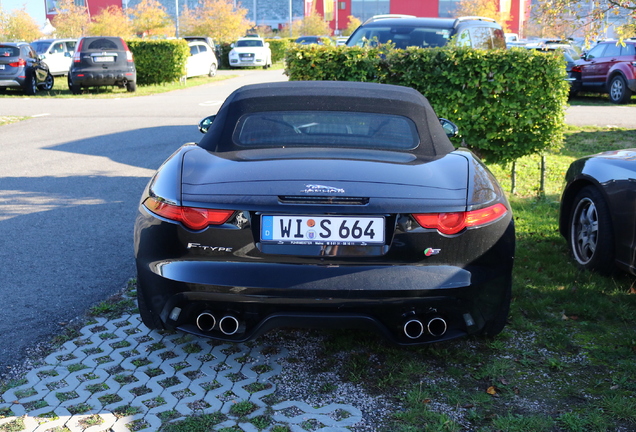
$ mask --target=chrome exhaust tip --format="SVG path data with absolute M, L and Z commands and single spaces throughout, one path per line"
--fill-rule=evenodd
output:
M 416 339 L 422 336 L 424 329 L 423 323 L 417 319 L 411 319 L 404 324 L 403 331 L 406 336 L 411 339 Z
M 237 318 L 231 315 L 227 315 L 222 318 L 219 322 L 219 328 L 222 333 L 226 335 L 232 335 L 236 333 L 239 329 L 240 324 Z
M 434 317 L 428 321 L 427 328 L 428 333 L 432 336 L 437 337 L 441 337 L 446 333 L 447 329 L 447 323 L 443 318 L 439 317 Z
M 212 313 L 208 311 L 205 311 L 197 316 L 196 323 L 197 327 L 202 331 L 211 331 L 216 325 L 216 319 Z

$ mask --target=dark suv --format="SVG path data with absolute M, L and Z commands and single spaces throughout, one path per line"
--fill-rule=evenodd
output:
M 69 90 L 74 94 L 80 93 L 82 87 L 110 86 L 126 87 L 127 91 L 132 92 L 136 91 L 136 70 L 132 53 L 123 39 L 119 37 L 83 37 L 78 42 L 68 76 L 68 82 Z
M 396 48 L 417 47 L 441 47 L 452 41 L 455 45 L 484 49 L 506 48 L 505 37 L 501 26 L 492 19 L 483 17 L 437 18 L 421 18 L 410 16 L 402 16 L 389 15 L 373 17 L 357 28 L 347 41 L 347 46 L 371 46 L 392 42 Z
M 38 89 L 45 90 L 51 90 L 54 84 L 54 78 L 49 72 L 48 66 L 40 59 L 35 51 L 28 43 L 22 42 L 0 42 L 0 90 L 10 87 L 22 88 L 26 95 L 34 95 Z
M 601 93 L 608 93 L 611 101 L 618 104 L 628 103 L 632 95 L 636 90 L 636 39 L 625 39 L 622 44 L 616 41 L 608 41 L 600 42 L 575 63 L 573 71 L 580 73 L 580 79 L 576 84 L 576 91 L 583 91 Z

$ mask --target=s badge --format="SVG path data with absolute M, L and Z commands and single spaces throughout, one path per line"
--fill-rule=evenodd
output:
M 441 249 L 428 248 L 424 250 L 424 255 L 428 257 L 429 256 L 436 255 L 440 253 Z

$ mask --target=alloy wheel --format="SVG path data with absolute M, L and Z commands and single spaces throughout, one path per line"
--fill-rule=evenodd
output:
M 571 236 L 572 248 L 575 259 L 582 265 L 588 264 L 594 256 L 598 242 L 598 214 L 596 206 L 590 198 L 583 198 L 578 203 L 575 209 L 571 229 Z
M 623 83 L 624 82 L 620 79 L 614 79 L 612 82 L 610 90 L 610 95 L 612 99 L 612 100 L 617 101 L 622 99 L 624 91 L 625 91 Z

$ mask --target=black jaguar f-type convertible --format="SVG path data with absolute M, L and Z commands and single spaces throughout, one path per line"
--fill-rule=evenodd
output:
M 496 179 L 468 149 L 455 149 L 448 136 L 457 132 L 453 123 L 437 117 L 426 98 L 411 88 L 370 83 L 344 82 L 280 82 L 245 86 L 230 94 L 216 115 L 204 119 L 199 126 L 205 134 L 200 143 L 183 145 L 157 170 L 142 195 L 135 227 L 134 244 L 138 275 L 138 304 L 143 323 L 150 328 L 168 328 L 226 341 L 243 342 L 276 327 L 329 327 L 374 329 L 400 345 L 428 343 L 473 334 L 496 335 L 504 328 L 509 310 L 515 238 L 511 209 Z

